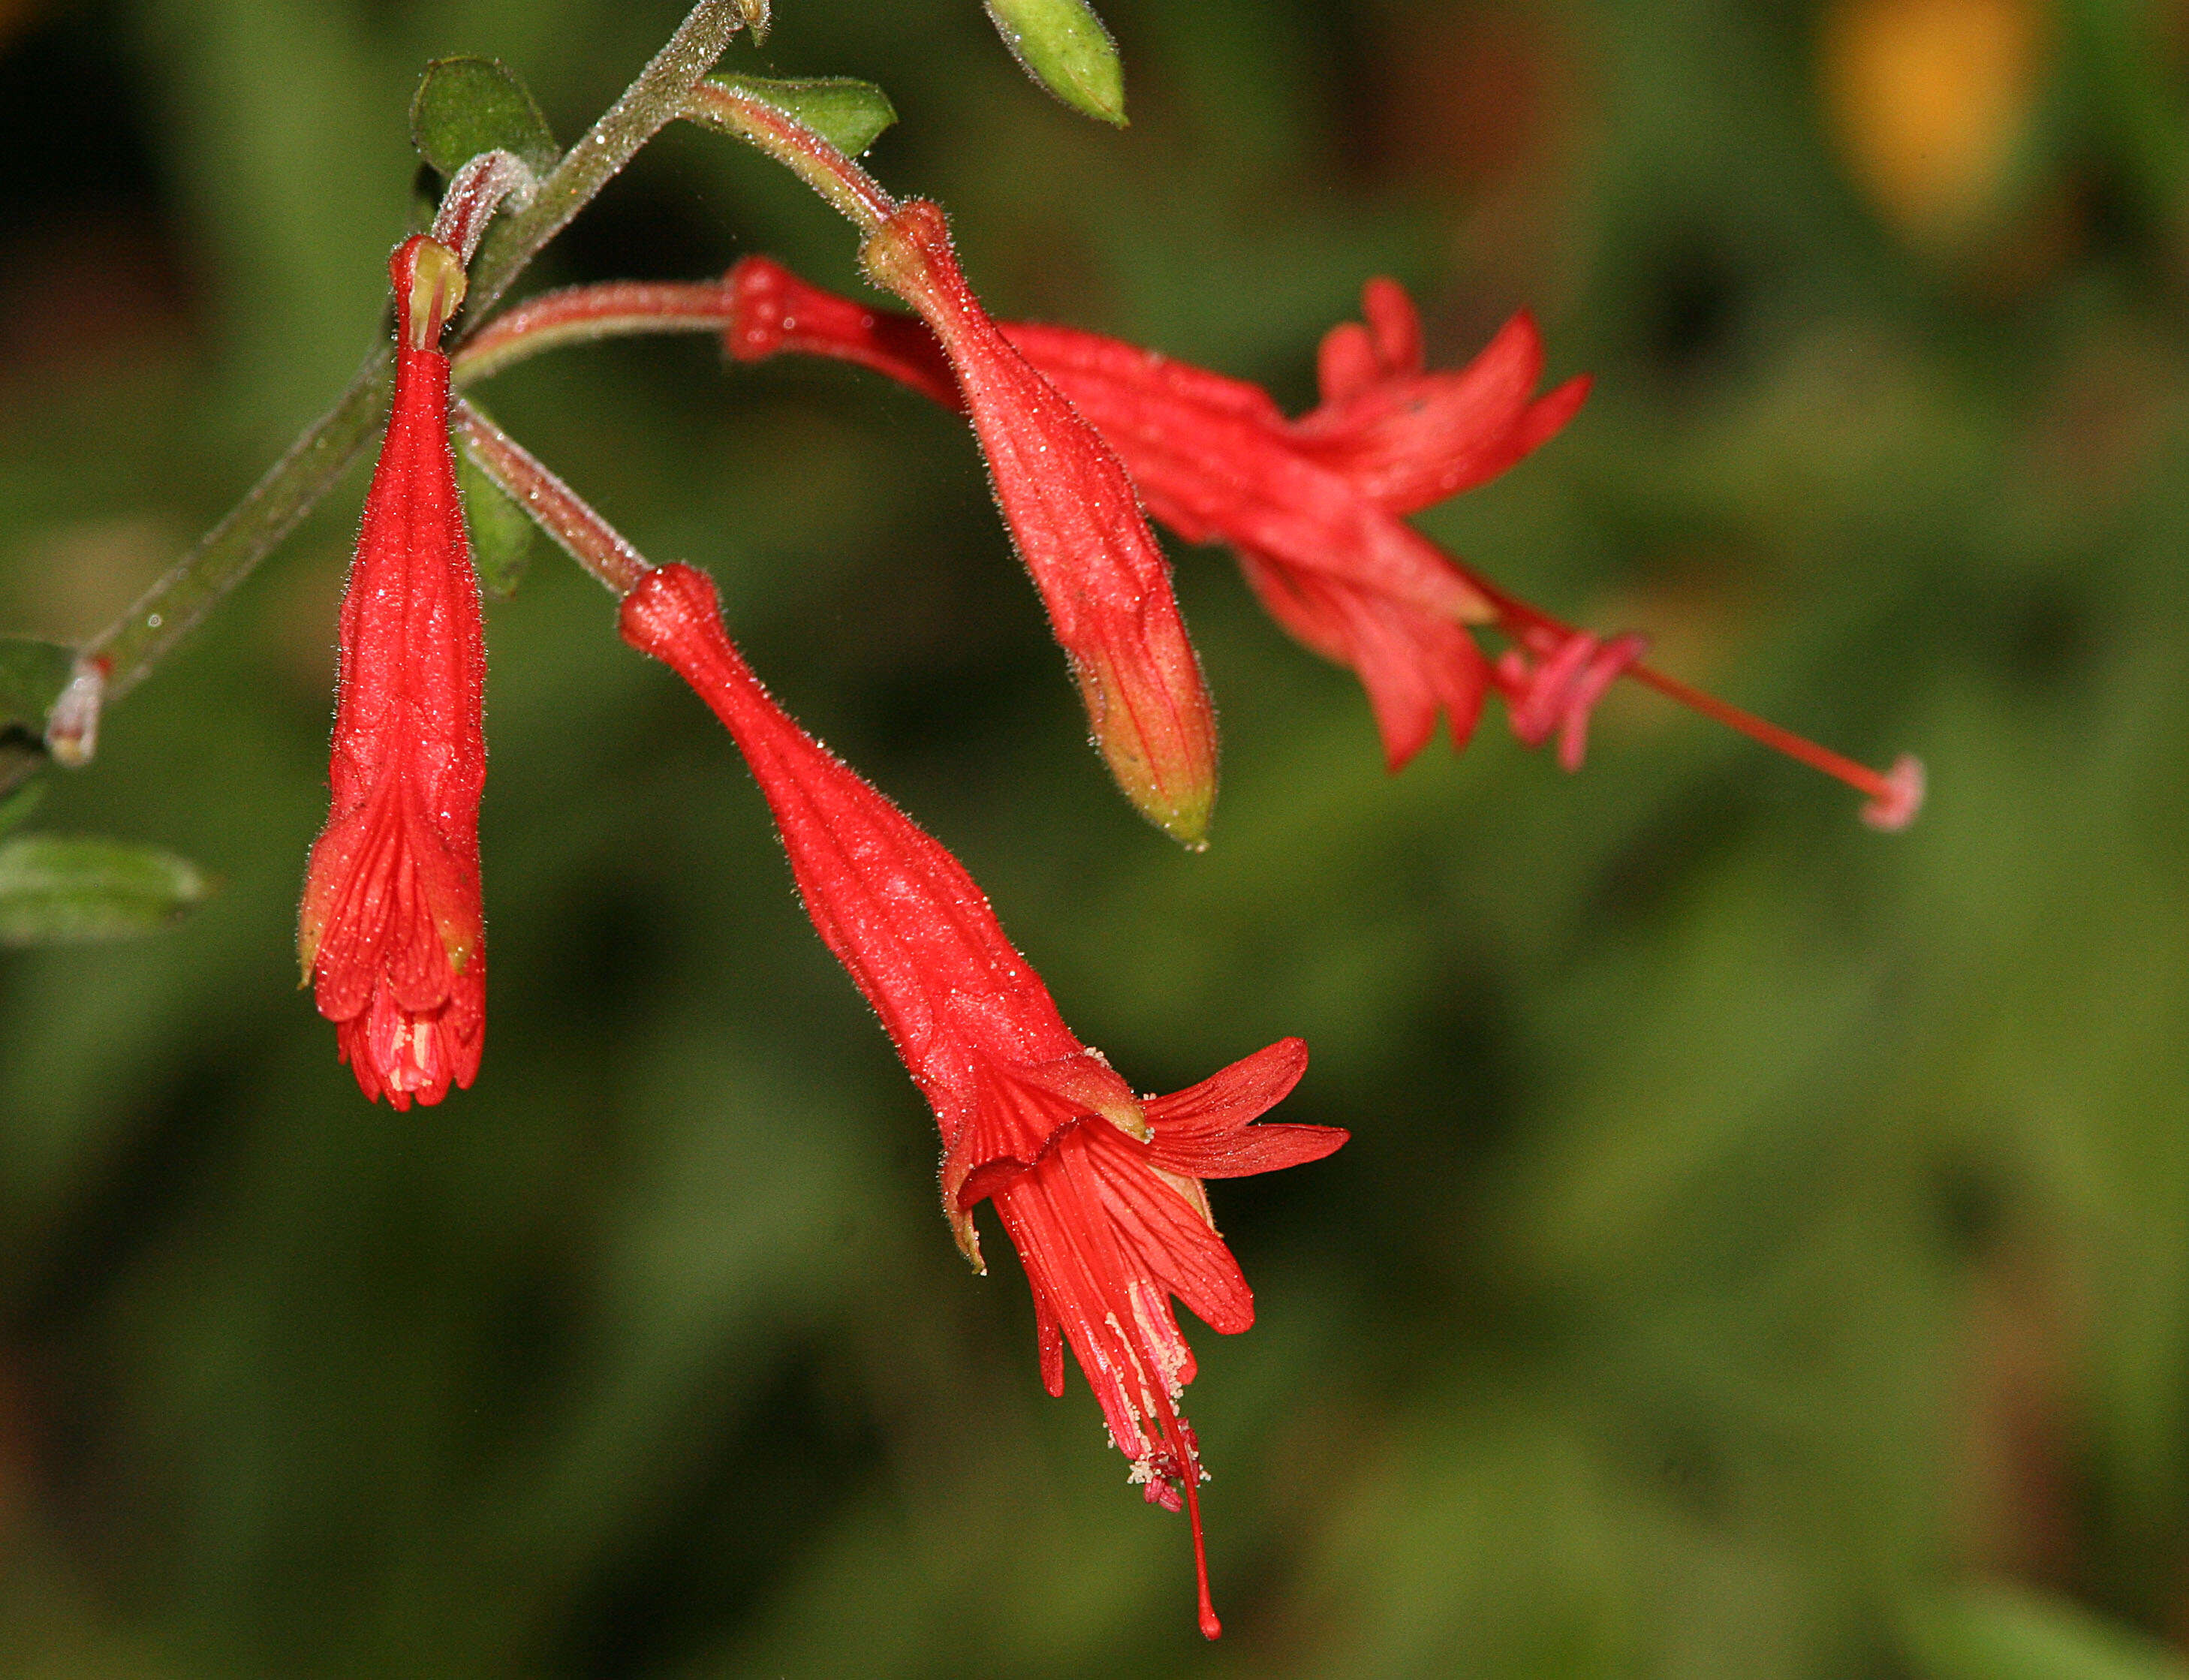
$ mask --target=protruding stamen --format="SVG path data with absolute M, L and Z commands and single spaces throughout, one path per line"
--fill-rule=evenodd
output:
M 1636 632 L 1618 636 L 1601 647 L 1575 680 L 1567 695 L 1560 725 L 1558 757 L 1560 766 L 1570 773 L 1579 771 L 1585 757 L 1588 725 L 1594 707 L 1616 679 L 1641 659 L 1648 646 L 1648 638 Z
M 1496 676 L 1510 699 L 1510 720 L 1515 736 L 1529 747 L 1539 746 L 1557 733 L 1560 766 L 1570 772 L 1579 770 L 1585 756 L 1588 724 L 1593 708 L 1615 681 L 1638 661 L 1648 645 L 1645 636 L 1629 632 L 1604 643 L 1587 632 L 1572 632 L 1538 664 L 1530 664 L 1527 653 L 1519 648 L 1508 649 L 1497 662 Z

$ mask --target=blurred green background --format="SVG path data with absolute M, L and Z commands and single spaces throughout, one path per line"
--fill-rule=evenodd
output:
M 1015 1264 L 970 1277 L 935 1210 L 933 1127 L 880 1031 L 803 920 L 759 799 L 719 728 L 669 676 L 617 642 L 608 599 L 554 554 L 489 620 L 491 1032 L 477 1089 L 406 1116 L 365 1105 L 294 976 L 294 897 L 324 806 L 332 627 L 362 472 L 109 723 L 99 761 L 52 783 L 33 827 L 156 843 L 216 871 L 223 891 L 177 929 L 136 943 L 0 953 L 0 1673 L 62 1677 L 2158 1677 L 2189 1635 L 2189 12 L 2104 0 L 1109 0 L 1134 121 L 1117 133 L 1067 113 L 1020 76 L 972 0 L 779 0 L 776 35 L 730 66 L 880 80 L 904 117 L 869 159 L 887 184 L 942 198 L 991 304 L 1122 333 L 1310 400 L 1314 343 L 1377 271 L 1414 286 L 1447 364 L 1524 304 L 1598 393 L 1567 435 L 1424 526 L 1558 614 L 1654 634 L 1662 665 L 1872 762 L 1923 754 L 1933 801 L 1906 835 L 1869 833 L 1847 792 L 1638 692 L 1614 695 L 1574 778 L 1503 730 L 1387 778 L 1358 686 L 1282 638 L 1217 552 L 1179 553 L 1179 589 L 1225 713 L 1227 784 L 1207 856 L 1170 847 L 1111 791 L 959 422 L 846 368 L 723 369 L 704 340 L 602 347 L 518 369 L 488 393 L 497 414 L 656 557 L 710 568 L 752 659 L 789 707 L 965 859 L 1078 1028 L 1142 1089 L 1171 1089 L 1287 1032 L 1315 1056 L 1284 1117 L 1354 1129 L 1331 1162 L 1214 1191 L 1261 1313 L 1245 1338 L 1192 1333 L 1221 1645 L 1195 1635 L 1185 1527 L 1140 1504 L 1080 1379 L 1049 1400 Z M 574 136 L 674 26 L 677 0 L 0 0 L 0 628 L 80 639 L 116 613 L 327 403 L 373 341 L 411 183 L 405 101 L 428 56 L 501 56 Z M 851 285 L 850 230 L 756 155 L 680 131 L 608 191 L 531 278 L 702 277 L 755 250 Z

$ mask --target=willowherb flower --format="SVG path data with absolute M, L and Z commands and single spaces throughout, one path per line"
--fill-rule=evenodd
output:
M 1209 1600 L 1197 1490 L 1202 1474 L 1195 1436 L 1177 1407 L 1196 1366 L 1170 1304 L 1175 1297 L 1222 1334 L 1244 1331 L 1253 1321 L 1253 1298 L 1235 1259 L 1213 1227 L 1202 1179 L 1267 1172 L 1324 1157 L 1346 1140 L 1335 1128 L 1249 1124 L 1290 1091 L 1305 1066 L 1305 1046 L 1284 1039 L 1176 1095 L 1144 1099 L 1064 1024 L 1042 980 L 1006 938 L 985 897 L 961 865 L 885 798 L 806 734 L 768 696 L 724 633 L 712 583 L 687 566 L 650 570 L 624 599 L 624 638 L 674 668 L 729 728 L 770 805 L 812 921 L 874 1009 L 936 1116 L 944 1146 L 941 1179 L 945 1214 L 969 1260 L 981 1264 L 972 1209 L 991 1198 L 1024 1264 L 1034 1298 L 1042 1378 L 1052 1395 L 1063 1393 L 1063 1348 L 1070 1346 L 1149 1502 L 1191 1513 L 1202 1631 L 1220 1631 Z
M 481 716 L 484 665 L 480 603 L 456 486 L 448 431 L 450 365 L 438 339 L 464 293 L 464 269 L 453 251 L 422 235 L 405 241 L 391 257 L 398 337 L 395 382 L 387 434 L 371 484 L 341 611 L 339 692 L 330 766 L 331 815 L 313 849 L 299 915 L 299 955 L 321 1014 L 337 1024 L 339 1049 L 368 1098 L 385 1095 L 396 1108 L 439 1102 L 451 1083 L 468 1088 L 481 1062 L 485 963 L 477 822 L 486 761 Z
M 1614 681 L 1627 675 L 1870 795 L 1864 820 L 1889 829 L 1909 822 L 1921 802 L 1921 766 L 1908 757 L 1881 775 L 1642 665 L 1643 637 L 1599 639 L 1564 625 L 1458 563 L 1407 522 L 1405 515 L 1496 477 L 1555 434 L 1581 407 L 1588 382 L 1575 378 L 1538 396 L 1544 352 L 1531 319 L 1516 315 L 1464 369 L 1427 371 L 1417 314 L 1402 288 L 1380 279 L 1364 288 L 1364 323 L 1343 323 L 1325 337 L 1319 359 L 1321 404 L 1294 421 L 1262 388 L 1100 335 L 1045 324 L 999 323 L 997 330 L 1094 426 L 1127 467 L 1151 514 L 1187 541 L 1228 543 L 1263 604 L 1298 641 L 1356 672 L 1371 701 L 1390 768 L 1398 769 L 1425 745 L 1442 715 L 1457 746 L 1468 740 L 1488 693 L 1505 699 L 1516 735 L 1531 747 L 1557 738 L 1562 766 L 1580 766 L 1591 710 Z M 946 403 L 953 402 L 950 366 L 917 322 L 824 292 L 766 257 L 742 261 L 723 282 L 726 347 L 745 361 L 791 349 L 859 362 Z M 1472 631 L 1494 627 L 1510 644 L 1493 663 Z
M 1121 789 L 1150 819 L 1191 846 L 1203 844 L 1217 783 L 1214 713 L 1172 590 L 1168 563 L 1146 526 L 1131 477 L 1100 436 L 998 331 L 964 280 L 941 210 L 919 199 L 901 205 L 866 240 L 861 257 L 869 275 L 912 303 L 934 334 L 988 463 L 996 496 L 1019 552 L 1037 585 L 1078 683 L 1097 743 Z

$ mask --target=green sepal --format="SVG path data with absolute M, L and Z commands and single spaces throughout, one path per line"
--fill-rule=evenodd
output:
M 161 850 L 100 839 L 33 834 L 0 843 L 0 944 L 21 945 L 82 942 L 132 936 L 156 931 L 211 895 L 214 885 L 206 874 L 188 861 Z
M 542 178 L 554 166 L 561 151 L 546 116 L 523 80 L 499 61 L 472 55 L 433 60 L 422 75 L 410 111 L 413 143 L 421 156 L 444 177 L 451 175 L 474 156 L 496 150 L 509 150 Z
M 506 600 L 514 594 L 529 568 L 535 524 L 525 508 L 482 470 L 467 449 L 456 446 L 461 497 L 467 526 L 473 562 L 482 591 L 491 599 Z
M 851 78 L 775 79 L 725 73 L 708 78 L 716 84 L 773 106 L 821 135 L 849 156 L 859 156 L 898 118 L 885 93 L 875 84 Z
M 42 736 L 49 709 L 72 677 L 76 654 L 71 648 L 25 637 L 0 636 L 0 730 L 18 729 L 35 738 Z
M 986 0 L 987 9 L 999 33 L 1027 72 L 1063 102 L 1089 116 L 1122 127 L 1126 125 L 1122 64 L 1116 48 L 1098 15 L 1084 0 Z

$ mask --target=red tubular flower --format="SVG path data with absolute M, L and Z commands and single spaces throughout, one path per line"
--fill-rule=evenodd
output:
M 1643 639 L 1625 636 L 1601 643 L 1533 608 L 1454 561 L 1403 516 L 1497 476 L 1563 428 L 1587 397 L 1585 377 L 1534 396 L 1544 361 L 1540 336 L 1528 315 L 1515 316 L 1474 361 L 1458 371 L 1426 371 L 1417 313 L 1400 286 L 1378 279 L 1364 288 L 1364 323 L 1343 323 L 1326 337 L 1319 359 L 1322 404 L 1290 421 L 1263 389 L 1099 335 L 1051 325 L 1005 322 L 999 331 L 1117 451 L 1154 518 L 1190 542 L 1228 542 L 1265 608 L 1302 643 L 1357 672 L 1371 700 L 1390 768 L 1397 770 L 1428 743 L 1440 714 L 1463 746 L 1492 687 L 1507 699 L 1516 733 L 1530 746 L 1558 737 L 1562 766 L 1580 766 L 1590 710 L 1612 682 L 1626 674 L 1870 795 L 1864 818 L 1881 829 L 1905 826 L 1921 803 L 1920 764 L 1906 757 L 1882 775 L 1638 665 Z M 818 291 L 769 259 L 753 257 L 734 268 L 724 284 L 729 353 L 753 361 L 787 348 L 859 362 L 947 403 L 950 368 L 917 323 Z M 1493 667 L 1468 630 L 1493 625 L 1514 644 Z
M 914 306 L 947 357 L 942 388 L 961 392 L 990 468 L 997 500 L 1078 682 L 1097 743 L 1121 789 L 1150 819 L 1189 846 L 1203 845 L 1217 781 L 1214 715 L 1172 591 L 1168 564 L 1146 525 L 1131 478 L 1101 437 L 998 330 L 964 280 L 940 209 L 917 199 L 902 205 L 867 240 L 861 256 L 869 274 Z
M 331 813 L 312 851 L 299 918 L 299 955 L 321 1014 L 337 1023 L 339 1049 L 369 1099 L 385 1094 L 395 1108 L 439 1102 L 451 1083 L 467 1089 L 478 1072 L 483 1044 L 485 965 L 477 819 L 486 763 L 481 716 L 484 662 L 480 608 L 448 438 L 450 362 L 437 347 L 440 331 L 462 297 L 464 274 L 455 252 L 420 236 L 401 245 L 391 258 L 399 331 L 396 377 L 387 436 L 368 495 L 340 618 L 340 686 L 330 769 Z
M 991 1197 L 1023 1262 L 1034 1298 L 1043 1379 L 1052 1395 L 1063 1393 L 1062 1349 L 1068 1343 L 1150 1502 L 1191 1511 L 1203 1632 L 1214 1638 L 1196 1490 L 1202 1474 L 1194 1434 L 1176 1408 L 1196 1365 L 1170 1306 L 1174 1296 L 1222 1334 L 1252 1324 L 1253 1298 L 1231 1253 L 1214 1230 L 1201 1179 L 1261 1173 L 1320 1158 L 1346 1141 L 1338 1128 L 1249 1123 L 1290 1091 L 1306 1065 L 1304 1044 L 1284 1039 L 1176 1095 L 1144 1100 L 1064 1024 L 1044 983 L 1006 938 L 984 897 L 958 861 L 882 795 L 802 732 L 771 699 L 724 634 L 712 583 L 693 568 L 674 564 L 650 571 L 624 600 L 624 638 L 674 668 L 727 726 L 766 795 L 815 927 L 874 1007 L 936 1117 L 945 1150 L 941 1174 L 945 1213 L 967 1258 L 981 1265 L 971 1209 Z

